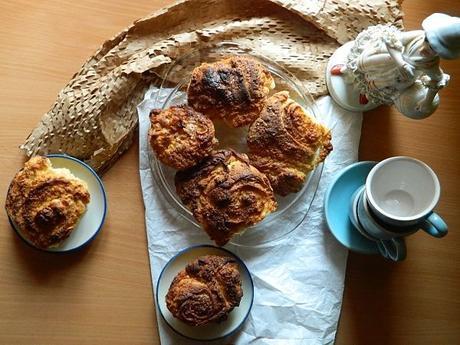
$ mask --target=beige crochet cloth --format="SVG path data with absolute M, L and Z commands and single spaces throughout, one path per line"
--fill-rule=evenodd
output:
M 59 95 L 49 112 L 45 114 L 20 148 L 28 155 L 62 152 L 84 160 L 100 172 L 110 167 L 113 163 L 130 145 L 137 127 L 136 105 L 142 100 L 144 93 L 150 84 L 159 82 L 164 70 L 175 58 L 200 45 L 223 41 L 233 41 L 250 47 L 257 54 L 262 55 L 280 64 L 298 77 L 314 98 L 326 94 L 324 71 L 328 59 L 339 45 L 353 39 L 361 31 L 371 25 L 388 22 L 402 28 L 401 0 L 249 0 L 245 1 L 225 0 L 183 0 L 139 20 L 110 40 L 106 41 L 96 53 L 90 57 Z

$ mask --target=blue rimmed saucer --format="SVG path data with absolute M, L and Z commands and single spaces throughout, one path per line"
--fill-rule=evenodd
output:
M 242 260 L 228 250 L 210 245 L 200 245 L 187 248 L 183 250 L 176 255 L 165 265 L 160 274 L 156 287 L 156 303 L 162 317 L 168 326 L 176 333 L 189 339 L 201 341 L 211 341 L 230 336 L 242 326 L 248 317 L 253 304 L 254 296 L 254 287 L 252 279 L 248 269 Z M 213 255 L 228 256 L 234 258 L 238 263 L 242 284 L 243 296 L 238 307 L 232 310 L 225 321 L 218 323 L 212 323 L 202 326 L 191 326 L 174 317 L 167 307 L 165 299 L 170 286 L 175 276 L 191 262 L 202 255 Z
M 376 242 L 370 240 L 363 236 L 353 225 L 349 217 L 349 206 L 353 196 L 357 190 L 365 184 L 367 176 L 371 169 L 378 163 L 371 161 L 364 161 L 355 163 L 341 170 L 331 183 L 326 193 L 325 200 L 325 211 L 326 221 L 331 232 L 339 242 L 350 250 L 366 254 L 380 254 Z
M 75 176 L 86 182 L 90 196 L 90 201 L 85 212 L 76 226 L 68 238 L 62 242 L 59 246 L 45 249 L 36 247 L 19 229 L 9 217 L 10 223 L 15 231 L 22 240 L 34 248 L 44 251 L 54 253 L 69 253 L 81 249 L 92 241 L 99 232 L 103 225 L 105 220 L 107 209 L 107 200 L 105 190 L 102 181 L 94 170 L 87 164 L 71 156 L 64 154 L 49 154 L 47 156 L 51 162 L 53 168 L 67 168 Z

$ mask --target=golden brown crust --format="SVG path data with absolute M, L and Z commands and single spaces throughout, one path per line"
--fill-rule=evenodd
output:
M 214 126 L 211 120 L 201 113 L 188 106 L 173 106 L 164 110 L 152 110 L 150 117 L 151 126 L 149 132 L 149 141 L 159 160 L 165 164 L 176 169 L 184 169 L 195 165 L 204 158 L 212 153 L 213 148 L 217 143 Z
M 204 113 L 209 116 L 222 118 L 229 126 L 236 127 L 241 127 L 250 124 L 257 118 L 265 103 L 268 94 L 274 86 L 274 81 L 270 73 L 258 62 L 252 58 L 233 56 L 210 64 L 205 63 L 194 69 L 188 89 L 188 103 L 195 109 Z
M 284 196 L 290 193 L 299 191 L 302 187 L 308 173 L 328 155 L 332 150 L 331 135 L 328 129 L 315 121 L 312 117 L 307 114 L 301 106 L 290 98 L 287 90 L 275 94 L 268 99 L 267 104 L 260 116 L 250 127 L 247 140 L 251 164 L 267 175 L 275 192 Z
M 70 235 L 90 200 L 90 196 L 84 182 L 71 175 L 67 169 L 53 169 L 48 158 L 39 156 L 35 156 L 25 163 L 24 168 L 17 173 L 10 185 L 7 196 L 5 208 L 9 216 L 23 234 L 36 246 L 40 248 L 47 248 L 58 245 Z
M 231 150 L 219 150 L 199 164 L 199 165 L 187 170 L 177 172 L 175 180 L 177 192 L 182 201 L 192 212 L 194 216 L 215 243 L 220 246 L 226 244 L 233 235 L 259 222 L 267 215 L 276 209 L 277 205 L 273 192 L 267 177 L 250 164 L 246 155 L 239 154 Z
M 174 279 L 170 287 L 166 296 L 166 304 L 171 313 L 177 318 L 190 325 L 195 326 L 204 325 L 213 322 L 220 322 L 226 319 L 228 315 L 240 302 L 243 295 L 241 280 L 237 261 L 230 257 L 210 255 L 200 257 L 193 262 L 187 265 L 185 269 L 178 273 Z

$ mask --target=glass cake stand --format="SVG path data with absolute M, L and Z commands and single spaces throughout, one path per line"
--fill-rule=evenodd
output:
M 185 104 L 187 100 L 186 90 L 193 69 L 205 62 L 211 63 L 231 55 L 242 55 L 249 56 L 259 61 L 271 72 L 276 84 L 275 88 L 270 94 L 284 90 L 289 91 L 290 97 L 300 104 L 312 115 L 317 117 L 318 112 L 314 104 L 313 98 L 304 89 L 299 80 L 279 65 L 253 52 L 250 48 L 230 42 L 223 42 L 218 44 L 196 49 L 176 59 L 175 61 L 165 73 L 158 97 L 156 104 L 160 104 L 162 109 L 175 105 Z M 289 195 L 285 197 L 277 196 L 278 208 L 259 223 L 248 228 L 243 232 L 233 237 L 230 243 L 236 246 L 254 247 L 266 245 L 286 238 L 296 230 L 305 218 L 309 210 L 317 190 L 323 167 L 322 163 L 310 172 L 301 191 Z M 161 163 L 148 145 L 151 170 L 161 192 L 172 207 L 192 225 L 202 232 L 201 227 L 192 214 L 182 203 L 175 190 L 174 178 L 176 170 Z M 218 121 L 214 121 L 216 129 L 216 136 L 219 141 L 219 148 L 230 148 L 243 153 L 247 152 L 246 138 L 248 127 L 233 129 Z M 308 227 L 302 229 L 307 235 Z

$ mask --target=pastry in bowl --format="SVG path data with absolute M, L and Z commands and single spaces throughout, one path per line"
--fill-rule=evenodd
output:
M 241 279 L 237 261 L 230 257 L 214 255 L 206 255 L 198 258 L 194 261 L 187 265 L 185 269 L 179 272 L 173 280 L 166 296 L 166 305 L 170 312 L 177 318 L 190 325 L 195 326 L 205 325 L 214 322 L 220 322 L 225 320 L 230 312 L 239 304 L 243 295 Z
M 316 165 L 323 161 L 332 149 L 330 130 L 320 124 L 297 103 L 290 98 L 287 90 L 275 94 L 269 98 L 259 118 L 250 126 L 247 139 L 250 162 L 268 177 L 275 193 L 285 196 L 290 193 L 298 192 L 302 187 L 309 172 L 314 169 Z
M 6 201 L 6 212 L 21 233 L 25 237 L 36 247 L 44 249 L 58 246 L 71 234 L 80 218 L 86 210 L 86 206 L 90 201 L 90 196 L 85 182 L 77 178 L 67 169 L 62 168 L 56 169 L 52 167 L 49 159 L 41 156 L 36 156 L 31 158 L 13 179 L 8 191 Z
M 265 104 L 269 91 L 275 87 L 274 80 L 269 71 L 256 60 L 248 57 L 240 56 L 234 56 L 212 63 L 204 63 L 193 70 L 187 93 L 188 97 L 188 104 L 197 110 L 209 116 L 223 119 L 230 127 L 242 127 L 250 124 L 258 117 Z
M 217 143 L 214 126 L 211 120 L 201 113 L 188 106 L 173 106 L 164 110 L 152 110 L 150 114 L 150 119 L 149 142 L 156 155 L 161 162 L 176 169 L 185 169 L 194 166 L 204 158 L 210 154 Z
M 266 176 L 250 164 L 246 155 L 237 153 L 232 150 L 219 150 L 196 166 L 189 169 L 177 172 L 175 178 L 176 191 L 182 201 L 192 212 L 195 218 L 215 243 L 221 246 L 226 244 L 232 236 L 259 222 L 276 209 L 277 205 L 272 188 Z

